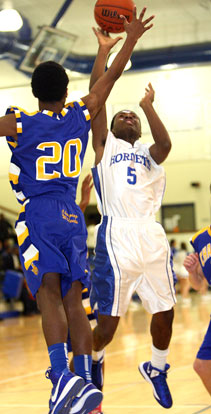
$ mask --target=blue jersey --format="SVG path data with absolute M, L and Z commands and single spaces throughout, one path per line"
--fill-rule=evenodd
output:
M 211 226 L 207 226 L 199 231 L 192 237 L 191 242 L 192 245 L 195 251 L 199 254 L 199 257 L 200 263 L 204 274 L 210 286 L 211 284 Z
M 69 198 L 75 200 L 78 181 L 81 171 L 88 140 L 88 134 L 90 127 L 90 115 L 84 103 L 80 101 L 69 104 L 58 114 L 52 112 L 47 110 L 40 111 L 30 114 L 19 108 L 12 107 L 7 109 L 7 114 L 14 113 L 16 117 L 18 138 L 17 142 L 11 137 L 7 137 L 7 141 L 12 153 L 11 162 L 9 172 L 9 177 L 12 188 L 18 200 L 21 204 L 27 199 L 36 196 L 44 195 L 62 199 Z

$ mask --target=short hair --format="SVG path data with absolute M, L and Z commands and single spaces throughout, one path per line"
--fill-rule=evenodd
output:
M 53 61 L 48 61 L 40 64 L 36 67 L 33 73 L 32 78 L 31 84 L 33 95 L 41 101 L 46 102 L 53 102 L 60 101 L 64 96 L 66 92 L 69 80 L 64 68 L 59 64 Z
M 112 131 L 114 124 L 115 118 L 118 113 L 116 113 L 113 117 L 111 122 L 110 129 Z
M 110 129 L 112 131 L 114 124 L 116 116 L 120 113 L 124 111 L 124 110 L 117 112 L 113 117 L 111 122 Z M 138 117 L 140 121 L 140 118 L 139 118 L 137 114 L 134 114 L 137 116 L 137 119 Z M 131 112 L 133 112 L 132 110 Z

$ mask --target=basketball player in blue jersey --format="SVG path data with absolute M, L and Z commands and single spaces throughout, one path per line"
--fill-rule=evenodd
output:
M 100 360 L 103 356 L 103 349 L 112 339 L 118 325 L 120 317 L 126 313 L 132 294 L 136 291 L 140 297 L 144 308 L 151 314 L 152 356 L 151 361 L 140 363 L 139 369 L 145 380 L 151 384 L 155 399 L 164 407 L 169 409 L 172 405 L 172 398 L 166 381 L 167 373 L 169 366 L 166 362 L 172 331 L 172 325 L 174 313 L 173 308 L 176 302 L 174 283 L 174 275 L 170 259 L 170 248 L 163 228 L 155 219 L 155 214 L 161 204 L 165 186 L 165 174 L 163 168 L 160 164 L 166 159 L 171 148 L 171 142 L 167 131 L 153 107 L 154 91 L 149 83 L 145 95 L 140 102 L 140 106 L 147 118 L 154 141 L 153 145 L 143 145 L 139 140 L 141 133 L 141 125 L 139 117 L 133 112 L 129 110 L 122 110 L 114 116 L 111 126 L 111 132 L 107 128 L 106 111 L 104 106 L 92 121 L 93 145 L 96 155 L 93 176 L 99 210 L 102 216 L 101 223 L 97 231 L 96 253 L 91 290 L 91 306 L 98 309 L 98 324 L 93 333 L 93 360 Z M 111 47 L 110 39 L 99 31 L 95 31 L 99 44 L 99 48 L 90 82 L 90 89 L 103 73 L 107 57 Z
M 191 244 L 196 252 L 190 254 L 186 257 L 184 261 L 184 265 L 186 269 L 189 273 L 189 278 L 191 285 L 195 290 L 199 290 L 203 285 L 205 278 L 210 286 L 211 284 L 211 226 L 208 226 L 197 232 L 191 239 Z M 199 376 L 210 395 L 211 395 L 211 322 L 210 322 L 205 336 L 202 344 L 198 352 L 195 360 L 193 365 L 196 372 Z
M 17 107 L 9 108 L 6 115 L 0 118 L 0 136 L 6 135 L 8 144 L 12 152 L 12 156 L 9 173 L 11 185 L 18 200 L 22 205 L 16 226 L 21 262 L 29 288 L 37 300 L 41 314 L 43 331 L 48 349 L 51 367 L 46 374 L 51 380 L 53 387 L 49 403 L 49 414 L 86 414 L 99 405 L 102 399 L 102 393 L 91 384 L 92 346 L 92 334 L 89 323 L 82 305 L 81 294 L 83 288 L 89 286 L 89 276 L 86 267 L 86 257 L 87 253 L 86 242 L 87 233 L 83 214 L 75 202 L 76 189 L 84 158 L 90 126 L 90 119 L 94 118 L 106 100 L 115 82 L 121 74 L 138 40 L 152 25 L 148 24 L 154 16 L 143 21 L 144 10 L 137 19 L 134 7 L 133 21 L 129 23 L 125 20 L 126 39 L 111 67 L 95 84 L 88 95 L 83 97 L 80 102 L 65 105 L 67 94 L 68 77 L 64 69 L 55 62 L 45 62 L 37 66 L 32 75 L 32 92 L 38 100 L 39 111 L 31 115 Z M 69 328 L 74 358 L 75 375 L 71 373 L 68 367 L 66 336 Z

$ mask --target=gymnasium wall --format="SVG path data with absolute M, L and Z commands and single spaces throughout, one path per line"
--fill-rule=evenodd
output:
M 169 131 L 172 141 L 172 150 L 164 164 L 167 180 L 166 190 L 163 203 L 167 204 L 194 203 L 196 214 L 196 228 L 200 229 L 210 223 L 209 188 L 211 176 L 211 101 L 210 65 L 192 66 L 194 67 L 174 68 L 137 73 L 129 72 L 124 74 L 117 82 L 108 100 L 107 108 L 109 124 L 115 112 L 126 107 L 140 113 L 143 134 L 142 142 L 152 142 L 149 128 L 144 115 L 138 106 L 138 102 L 144 94 L 146 85 L 151 82 L 156 92 L 155 97 L 155 108 Z M 15 82 L 17 72 L 11 66 L 7 81 L 0 83 L 0 98 L 1 102 L 0 115 L 3 115 L 8 105 L 17 105 L 29 111 L 37 110 L 37 100 L 31 96 L 30 79 L 24 75 Z M 0 204 L 18 212 L 19 207 L 8 183 L 8 170 L 10 153 L 5 142 L 5 138 L 1 138 L 0 145 L 0 174 L 1 196 Z M 87 94 L 89 78 L 81 80 L 70 80 L 68 96 L 70 100 Z M 84 166 L 79 183 L 79 189 L 76 201 L 80 201 L 80 184 L 94 163 L 94 156 L 90 140 L 85 158 Z M 175 238 L 179 241 L 188 241 L 191 234 L 169 234 L 168 238 Z M 96 203 L 93 190 L 90 203 Z M 191 186 L 193 182 L 199 183 L 198 187 Z M 1 65 L 9 65 L 1 61 Z

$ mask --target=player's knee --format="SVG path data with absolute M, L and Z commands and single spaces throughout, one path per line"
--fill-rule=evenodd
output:
M 200 359 L 195 359 L 193 366 L 194 369 L 197 374 L 201 377 L 202 377 L 204 372 L 204 367 L 205 369 L 203 361 L 199 360 Z
M 111 342 L 113 338 L 115 331 L 115 330 L 112 325 L 108 323 L 103 323 L 105 324 L 99 324 L 97 328 L 98 332 L 98 335 L 101 339 L 101 341 L 103 344 L 107 344 Z

